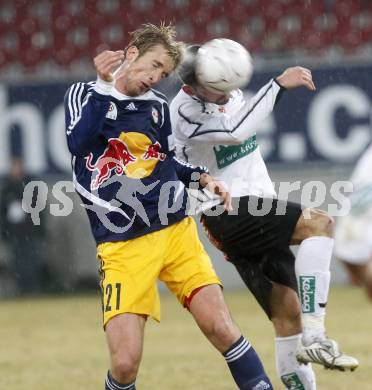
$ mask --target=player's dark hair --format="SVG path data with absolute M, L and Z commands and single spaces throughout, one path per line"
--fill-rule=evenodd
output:
M 180 77 L 184 84 L 186 84 L 192 87 L 196 87 L 198 84 L 195 72 L 195 68 L 196 56 L 199 49 L 201 45 L 195 45 L 191 45 L 186 48 L 183 61 L 180 66 L 178 70 L 179 77 Z

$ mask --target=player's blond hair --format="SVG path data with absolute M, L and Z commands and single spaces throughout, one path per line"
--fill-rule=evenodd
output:
M 175 28 L 172 24 L 167 25 L 162 22 L 159 26 L 149 23 L 141 25 L 141 27 L 130 33 L 131 39 L 127 47 L 133 46 L 137 47 L 140 56 L 144 54 L 153 47 L 160 44 L 165 48 L 174 65 L 174 70 L 178 67 L 182 60 L 183 50 L 183 43 L 174 40 L 176 33 Z

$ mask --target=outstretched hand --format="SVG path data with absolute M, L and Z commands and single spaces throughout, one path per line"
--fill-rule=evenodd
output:
M 124 60 L 125 56 L 123 50 L 113 51 L 105 50 L 94 58 L 94 64 L 98 75 L 103 81 L 110 82 L 114 80 L 114 70 L 120 66 Z
M 303 67 L 297 66 L 295 67 L 291 67 L 286 69 L 281 75 L 276 78 L 276 81 L 283 87 L 287 89 L 291 89 L 303 86 L 307 88 L 312 91 L 317 90 L 312 79 L 312 75 L 310 70 Z
M 219 181 L 212 178 L 209 174 L 205 173 L 203 173 L 202 175 L 201 173 L 200 182 L 199 180 L 200 185 L 216 195 L 219 195 L 223 203 L 224 207 L 226 211 L 233 211 L 231 199 L 231 195 L 228 189 L 226 184 L 222 181 Z

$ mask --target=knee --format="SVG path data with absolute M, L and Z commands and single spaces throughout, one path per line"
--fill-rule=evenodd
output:
M 140 362 L 140 356 L 136 356 L 135 354 L 125 353 L 127 354 L 118 353 L 112 356 L 112 372 L 115 378 L 119 379 L 119 382 L 126 383 L 134 381 L 137 375 L 138 370 Z
M 370 300 L 372 301 L 372 274 L 368 275 L 367 276 L 366 283 L 365 283 L 367 295 Z
M 309 218 L 303 219 L 304 223 L 303 223 L 302 227 L 304 231 L 304 238 L 308 238 L 314 236 L 321 236 L 332 237 L 334 228 L 334 220 L 329 214 L 324 211 L 316 209 L 304 209 L 303 215 L 309 216 Z
M 231 317 L 226 314 L 226 315 L 211 319 L 204 326 L 203 331 L 209 340 L 215 340 L 217 345 L 221 346 L 222 350 L 229 348 L 238 338 L 241 335 L 239 330 L 232 320 Z

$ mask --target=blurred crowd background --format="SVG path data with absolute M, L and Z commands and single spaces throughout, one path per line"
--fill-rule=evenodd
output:
M 218 37 L 236 39 L 254 55 L 255 74 L 245 93 L 249 95 L 288 66 L 301 65 L 311 68 L 318 91 L 313 93 L 303 90 L 285 94 L 277 110 L 264 124 L 257 137 L 274 182 L 301 180 L 302 185 L 311 180 L 325 183 L 328 197 L 318 206 L 327 210 L 328 204 L 335 203 L 328 190 L 335 181 L 347 179 L 354 164 L 371 140 L 372 86 L 372 2 L 367 0 L 30 0 L 0 0 L 0 175 L 1 233 L 0 256 L 0 297 L 45 292 L 67 292 L 96 288 L 98 278 L 94 244 L 90 234 L 84 209 L 68 184 L 57 187 L 60 181 L 71 181 L 70 158 L 64 137 L 63 95 L 71 82 L 95 80 L 92 58 L 106 47 L 115 50 L 125 48 L 129 33 L 143 23 L 174 22 L 178 39 L 189 43 L 199 43 Z M 29 214 L 22 210 L 23 185 L 32 180 L 44 181 L 37 194 L 46 201 L 39 225 L 34 225 Z M 241 283 L 233 268 L 225 263 L 221 255 L 206 243 L 216 263 L 216 267 L 227 287 L 240 287 Z M 160 89 L 172 99 L 180 85 L 175 75 L 161 85 Z M 335 262 L 333 282 L 346 282 L 344 271 Z M 73 201 L 72 213 L 61 204 L 65 201 L 64 195 Z M 292 199 L 301 201 L 301 191 L 292 193 Z M 59 207 L 60 211 L 56 217 L 50 211 Z
M 58 78 L 92 71 L 91 56 L 106 47 L 121 48 L 128 42 L 127 32 L 133 30 L 140 24 L 146 22 L 173 21 L 177 27 L 178 38 L 187 42 L 202 42 L 217 37 L 226 37 L 239 41 L 252 52 L 257 60 L 279 60 L 283 58 L 314 58 L 333 61 L 341 59 L 351 59 L 370 60 L 372 56 L 372 3 L 368 0 L 65 0 L 37 0 L 33 1 L 17 0 L 2 0 L 0 11 L 1 50 L 0 61 L 2 77 L 19 77 L 20 73 L 45 78 L 52 76 Z

